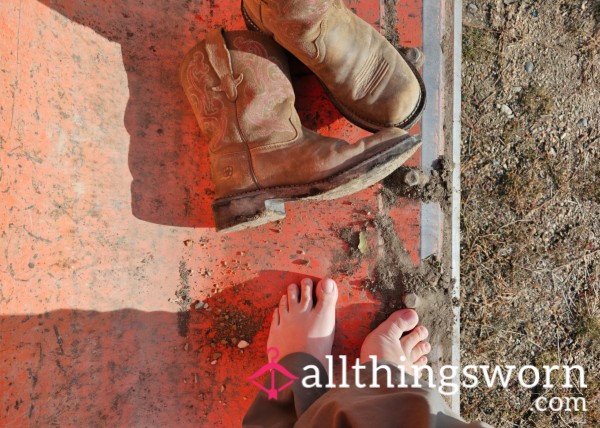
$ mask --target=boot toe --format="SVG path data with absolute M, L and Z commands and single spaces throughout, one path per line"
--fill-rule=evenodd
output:
M 422 93 L 420 83 L 414 74 L 403 72 L 392 77 L 388 85 L 382 92 L 375 104 L 376 108 L 374 111 L 379 112 L 379 116 L 376 121 L 383 125 L 383 127 L 392 127 L 404 125 L 412 120 L 421 104 Z

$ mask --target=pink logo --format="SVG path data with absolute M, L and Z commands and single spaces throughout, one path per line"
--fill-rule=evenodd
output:
M 256 372 L 247 378 L 253 383 L 253 384 L 268 394 L 268 399 L 270 400 L 278 398 L 278 393 L 290 386 L 298 377 L 295 376 L 279 364 L 275 362 L 279 355 L 279 351 L 276 347 L 272 347 L 267 350 L 268 355 L 272 354 L 269 359 L 271 361 L 265 365 Z M 268 389 L 256 380 L 266 372 L 270 372 L 271 376 L 270 388 Z M 282 386 L 277 389 L 275 385 L 275 370 L 290 380 Z

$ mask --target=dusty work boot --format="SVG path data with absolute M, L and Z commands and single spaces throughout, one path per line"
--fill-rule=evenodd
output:
M 277 42 L 295 56 L 316 74 L 335 105 L 348 120 L 365 129 L 372 131 L 393 127 L 407 129 L 419 119 L 425 106 L 425 91 L 424 84 L 415 66 L 404 57 L 406 51 L 399 52 L 369 24 L 358 17 L 345 7 L 342 0 L 243 0 L 242 12 L 249 29 L 272 35 Z
M 285 217 L 284 202 L 302 199 L 333 199 L 359 191 L 382 179 L 404 163 L 418 149 L 419 141 L 397 128 L 385 130 L 352 144 L 342 140 L 324 137 L 302 127 L 294 105 L 295 99 L 284 52 L 270 37 L 256 32 L 246 31 L 225 33 L 219 29 L 211 32 L 186 55 L 180 70 L 181 81 L 205 138 L 209 141 L 211 175 L 215 185 L 216 199 L 213 206 L 217 229 L 223 231 L 233 231 L 255 226 Z

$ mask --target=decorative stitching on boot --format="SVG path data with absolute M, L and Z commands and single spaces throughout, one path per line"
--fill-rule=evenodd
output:
M 357 81 L 356 86 L 357 87 L 355 95 L 357 99 L 360 99 L 371 93 L 379 84 L 385 75 L 389 70 L 390 67 L 388 63 L 385 59 L 379 57 L 378 52 L 372 52 L 358 74 L 356 80 Z
M 229 101 L 234 102 L 237 98 L 237 88 L 243 80 L 243 74 L 241 74 L 235 79 L 232 74 L 227 74 L 221 78 L 221 84 L 217 86 L 211 88 L 214 92 L 219 92 L 221 91 L 225 93 Z
M 400 52 L 401 55 L 411 69 L 419 84 L 421 90 L 419 94 L 419 99 L 411 113 L 401 122 L 395 124 L 383 123 L 370 119 L 364 117 L 342 103 L 338 100 L 324 83 L 317 75 L 317 78 L 336 107 L 341 111 L 344 116 L 348 115 L 353 116 L 348 118 L 351 121 L 358 119 L 364 124 L 371 124 L 384 127 L 394 127 L 410 125 L 414 124 L 423 111 L 425 105 L 426 95 L 426 91 L 424 83 L 420 74 L 413 64 L 409 61 L 407 61 L 403 54 Z M 363 127 L 360 123 L 357 125 Z
M 231 57 L 224 40 L 222 30 L 218 30 L 212 31 L 207 34 L 205 47 L 210 64 L 222 83 L 211 90 L 215 91 L 224 91 L 227 97 L 230 102 L 234 102 L 237 98 L 237 86 L 243 81 L 243 74 L 238 75 L 238 77 L 234 77 L 231 61 Z

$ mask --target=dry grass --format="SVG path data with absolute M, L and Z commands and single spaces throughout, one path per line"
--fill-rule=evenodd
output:
M 463 390 L 462 415 L 468 419 L 480 419 L 497 426 L 600 426 L 600 384 L 598 365 L 600 358 L 600 146 L 600 130 L 596 111 L 599 101 L 581 94 L 591 92 L 596 71 L 589 60 L 597 57 L 598 31 L 589 12 L 600 2 L 587 2 L 588 14 L 582 12 L 582 2 L 518 2 L 510 5 L 490 1 L 477 3 L 482 14 L 465 28 L 464 49 L 463 88 L 462 225 L 462 364 L 571 365 L 578 364 L 586 368 L 588 389 L 529 390 L 512 385 L 506 390 Z M 588 412 L 538 413 L 530 410 L 531 404 L 540 394 L 563 397 L 582 396 L 587 400 Z M 500 103 L 510 105 L 515 114 L 514 118 L 505 117 L 497 107 Z M 534 73 L 525 74 L 522 63 L 527 59 L 535 62 Z M 581 117 L 590 118 L 587 126 L 576 126 Z M 531 18 L 534 10 L 544 22 L 537 24 Z M 510 28 L 527 37 L 509 37 Z M 572 60 L 573 52 L 580 52 L 576 64 Z M 539 46 L 549 46 L 547 53 Z M 560 40 L 560 46 L 550 44 Z

